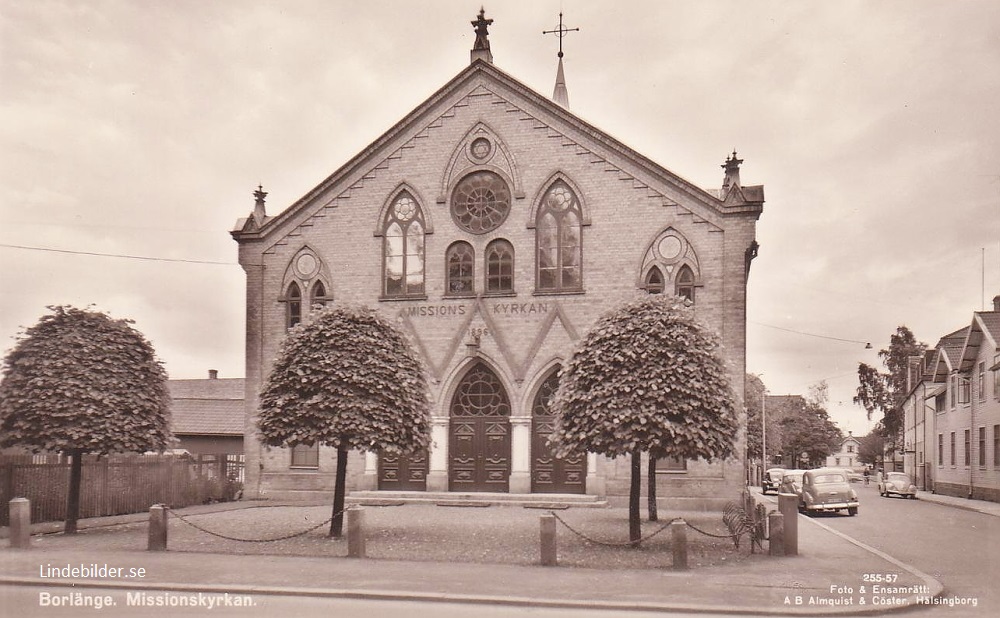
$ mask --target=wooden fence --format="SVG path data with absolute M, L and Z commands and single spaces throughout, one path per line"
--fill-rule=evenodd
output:
M 103 457 L 85 456 L 82 469 L 80 518 L 146 512 L 153 504 L 166 504 L 174 508 L 211 502 L 235 500 L 242 490 L 244 455 L 205 455 L 183 457 L 168 455 L 112 455 Z M 0 526 L 9 525 L 8 501 L 17 496 L 31 500 L 31 521 L 35 523 L 65 520 L 70 470 L 68 458 L 51 455 L 1 455 L 0 460 Z

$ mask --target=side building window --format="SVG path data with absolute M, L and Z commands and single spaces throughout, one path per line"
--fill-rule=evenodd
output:
M 675 294 L 679 297 L 685 298 L 689 303 L 695 303 L 695 278 L 693 272 L 689 266 L 685 265 L 679 269 L 675 282 Z
M 664 278 L 661 270 L 656 265 L 650 269 L 645 278 L 644 285 L 647 292 L 651 294 L 662 294 L 665 288 Z
M 582 239 L 581 234 L 582 212 L 578 198 L 566 183 L 559 179 L 546 191 L 537 215 L 536 226 L 536 247 L 537 251 L 536 272 L 536 284 L 538 291 L 582 291 Z
M 292 447 L 291 454 L 291 468 L 309 468 L 314 469 L 318 468 L 318 459 L 319 451 L 318 444 L 302 444 Z
M 290 329 L 301 322 L 302 314 L 302 296 L 300 287 L 295 281 L 288 286 L 286 297 L 286 328 Z
M 485 251 L 486 293 L 491 294 L 499 294 L 514 292 L 514 249 L 510 242 L 504 239 L 495 239 L 488 244 Z
M 387 213 L 383 226 L 383 296 L 388 298 L 405 297 L 420 297 L 424 295 L 425 265 L 424 247 L 425 243 L 425 229 L 422 211 L 412 196 L 403 191 L 396 199 Z
M 474 294 L 474 250 L 468 242 L 459 241 L 452 244 L 446 252 L 446 295 L 466 296 Z
M 321 281 L 317 281 L 312 285 L 311 292 L 311 308 L 319 306 L 325 306 L 329 299 L 324 285 Z

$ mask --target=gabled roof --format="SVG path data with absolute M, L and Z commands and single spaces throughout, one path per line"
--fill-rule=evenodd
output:
M 959 367 L 960 371 L 969 371 L 973 370 L 982 345 L 990 346 L 993 350 L 997 349 L 997 339 L 996 334 L 999 329 L 991 327 L 1000 326 L 1000 312 L 976 312 L 973 316 L 972 323 L 968 329 L 968 335 L 961 354 L 961 362 Z
M 950 371 L 957 368 L 959 364 L 962 352 L 968 333 L 968 325 L 951 333 L 941 338 L 935 347 L 937 354 L 937 359 L 934 366 L 933 381 L 938 382 L 942 382 L 946 380 Z
M 213 379 L 168 380 L 168 389 L 171 397 L 172 429 L 176 435 L 243 435 L 245 422 L 244 405 L 244 390 L 245 380 L 241 378 Z
M 278 215 L 264 219 L 259 227 L 242 218 L 230 234 L 238 241 L 258 240 L 274 234 L 284 235 L 312 214 L 312 210 L 332 205 L 338 195 L 362 180 L 404 148 L 407 142 L 439 121 L 450 108 L 489 85 L 504 94 L 521 100 L 513 103 L 523 103 L 538 112 L 538 120 L 558 131 L 571 131 L 574 138 L 587 142 L 584 147 L 593 147 L 599 156 L 625 160 L 642 174 L 641 182 L 657 182 L 670 187 L 671 191 L 703 205 L 706 211 L 699 215 L 760 214 L 762 209 L 763 186 L 742 186 L 740 192 L 730 192 L 725 201 L 655 163 L 548 98 L 536 92 L 490 63 L 482 60 L 475 60 L 385 133 L 306 194 Z

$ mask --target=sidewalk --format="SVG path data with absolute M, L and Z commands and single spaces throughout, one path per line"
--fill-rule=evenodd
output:
M 1000 503 L 993 502 L 982 500 L 962 498 L 957 497 L 934 494 L 924 491 L 919 491 L 916 498 L 927 502 L 932 502 L 1000 517 Z
M 51 587 L 74 586 L 74 591 L 107 589 L 250 595 L 258 605 L 265 604 L 270 594 L 499 604 L 514 607 L 540 606 L 549 607 L 704 612 L 734 615 L 824 615 L 873 614 L 913 606 L 921 598 L 934 597 L 943 589 L 936 580 L 871 548 L 859 544 L 825 526 L 820 519 L 799 517 L 799 556 L 779 558 L 757 555 L 733 564 L 682 571 L 660 570 L 608 570 L 602 569 L 287 556 L 258 556 L 250 560 L 227 554 L 191 552 L 149 552 L 140 547 L 132 551 L 60 549 L 40 547 L 24 550 L 0 549 L 0 583 Z M 43 566 L 94 565 L 146 569 L 143 580 L 99 578 L 66 579 L 42 577 Z M 887 590 L 876 590 L 861 578 L 866 573 L 891 574 L 897 578 Z M 105 524 L 102 520 L 84 520 L 81 527 Z M 216 505 L 221 509 L 239 508 L 232 505 Z

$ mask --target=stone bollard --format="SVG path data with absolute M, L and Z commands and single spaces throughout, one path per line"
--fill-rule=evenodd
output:
M 794 494 L 789 494 L 781 493 L 778 498 L 779 510 L 783 516 L 783 534 L 784 555 L 789 556 L 793 556 L 798 555 L 798 507 L 799 497 Z
M 158 504 L 151 507 L 149 513 L 148 540 L 148 551 L 167 551 L 167 505 Z
M 14 498 L 9 501 L 9 545 L 13 548 L 20 548 L 25 549 L 30 547 L 30 501 L 25 498 Z
M 540 516 L 540 557 L 542 566 L 557 566 L 556 518 L 552 513 Z
M 359 506 L 354 506 L 347 510 L 346 514 L 347 518 L 347 535 L 348 557 L 355 558 L 366 558 L 366 544 L 364 530 L 364 509 Z
M 769 555 L 774 556 L 785 556 L 784 539 L 784 518 L 783 514 L 777 511 L 773 511 L 768 516 L 768 521 Z
M 677 520 L 670 523 L 671 537 L 672 559 L 672 568 L 675 570 L 688 570 L 687 540 L 686 531 L 687 527 L 686 523 L 682 520 Z

